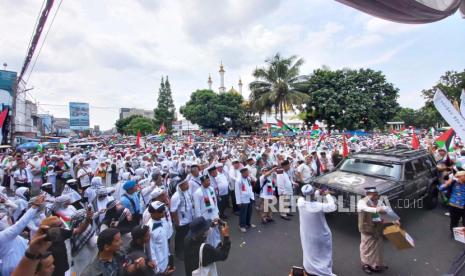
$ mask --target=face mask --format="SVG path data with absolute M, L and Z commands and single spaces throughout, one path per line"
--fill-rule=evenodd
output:
M 25 197 L 26 201 L 29 201 L 30 199 L 30 193 L 31 192 L 27 191 L 22 195 Z

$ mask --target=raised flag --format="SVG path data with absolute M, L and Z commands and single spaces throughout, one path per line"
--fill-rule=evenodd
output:
M 416 150 L 420 148 L 420 142 L 416 134 L 414 129 L 413 128 L 412 141 L 412 149 Z
M 439 137 L 437 138 L 435 142 L 438 147 L 438 148 L 442 148 L 446 150 L 447 151 L 451 151 L 449 150 L 453 149 L 453 143 L 455 135 L 455 133 L 454 129 L 451 128 L 445 132 Z
M 343 135 L 343 152 L 342 154 L 344 158 L 348 157 L 349 153 L 348 146 L 347 144 L 345 135 Z
M 0 116 L 0 128 L 3 128 L 3 126 L 8 114 L 8 108 L 5 108 L 1 111 Z
M 282 121 L 278 119 L 276 119 L 277 123 L 277 126 L 282 130 L 289 130 L 294 132 L 294 129 L 292 128 L 288 125 Z
M 42 157 L 41 166 L 40 164 L 41 168 L 41 171 L 44 175 L 47 171 L 47 164 L 45 158 L 45 156 Z
M 158 134 L 160 135 L 164 135 L 166 133 L 166 129 L 164 123 L 162 123 L 162 125 L 160 127 Z
M 138 130 L 137 135 L 136 142 L 136 146 L 138 146 L 138 148 L 141 144 L 141 134 L 140 130 Z

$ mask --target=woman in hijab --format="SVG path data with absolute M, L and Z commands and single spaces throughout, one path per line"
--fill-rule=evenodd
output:
M 86 189 L 84 193 L 84 197 L 87 198 L 87 202 L 91 203 L 95 198 L 97 194 L 96 193 L 99 188 L 102 187 L 102 178 L 98 176 L 96 176 L 92 178 L 91 185 L 88 189 Z
M 15 222 L 23 215 L 27 208 L 30 197 L 29 188 L 25 187 L 20 187 L 16 189 L 15 194 L 16 195 L 15 199 L 15 203 L 17 206 L 13 214 L 13 218 Z
M 129 179 L 130 181 L 130 173 L 128 172 L 126 172 L 122 174 L 121 179 L 115 186 L 115 192 L 113 196 L 115 199 L 119 201 L 121 197 L 124 192 L 123 188 L 122 188 L 125 182 L 126 183 Z

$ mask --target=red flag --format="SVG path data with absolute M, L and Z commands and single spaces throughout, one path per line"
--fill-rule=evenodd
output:
M 6 118 L 8 114 L 8 108 L 5 108 L 0 114 L 0 128 L 3 128 L 4 123 Z
M 420 148 L 420 142 L 416 134 L 414 129 L 413 128 L 412 140 L 411 145 L 414 150 L 416 150 Z
M 164 127 L 164 123 L 162 123 L 162 125 L 160 127 L 158 134 L 161 135 L 165 134 L 166 130 L 165 125 Z
M 140 146 L 141 138 L 141 134 L 139 130 L 138 131 L 137 133 L 136 146 L 140 147 L 138 146 Z
M 346 157 L 348 157 L 349 153 L 348 147 L 347 144 L 345 135 L 343 135 L 343 155 L 344 159 Z
M 313 124 L 312 129 L 313 130 L 318 130 L 319 129 L 319 125 L 317 124 Z

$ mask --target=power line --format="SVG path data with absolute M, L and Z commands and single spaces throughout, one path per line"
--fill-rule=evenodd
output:
M 28 76 L 26 82 L 27 84 L 33 71 L 36 65 L 38 59 L 40 55 L 42 49 L 44 45 L 50 31 L 52 27 L 59 10 L 63 1 L 64 0 L 61 0 L 56 10 L 51 22 L 47 31 L 42 42 L 41 47 L 40 47 L 35 59 Z
M 28 47 L 26 49 L 26 55 L 24 63 L 25 61 L 26 63 L 27 54 L 28 56 L 28 51 L 31 45 L 32 41 L 34 37 L 35 31 L 37 27 L 42 11 L 46 1 L 48 0 L 43 0 L 41 7 L 40 6 L 39 12 L 37 16 L 36 21 L 32 30 L 32 31 L 29 43 L 28 42 Z
M 18 85 L 22 80 L 23 78 L 33 57 L 35 50 L 36 47 L 38 43 L 42 32 L 50 11 L 53 5 L 54 0 L 47 0 L 47 1 L 41 13 L 40 18 L 37 24 L 34 35 L 29 48 L 22 68 L 19 75 L 18 80 Z

